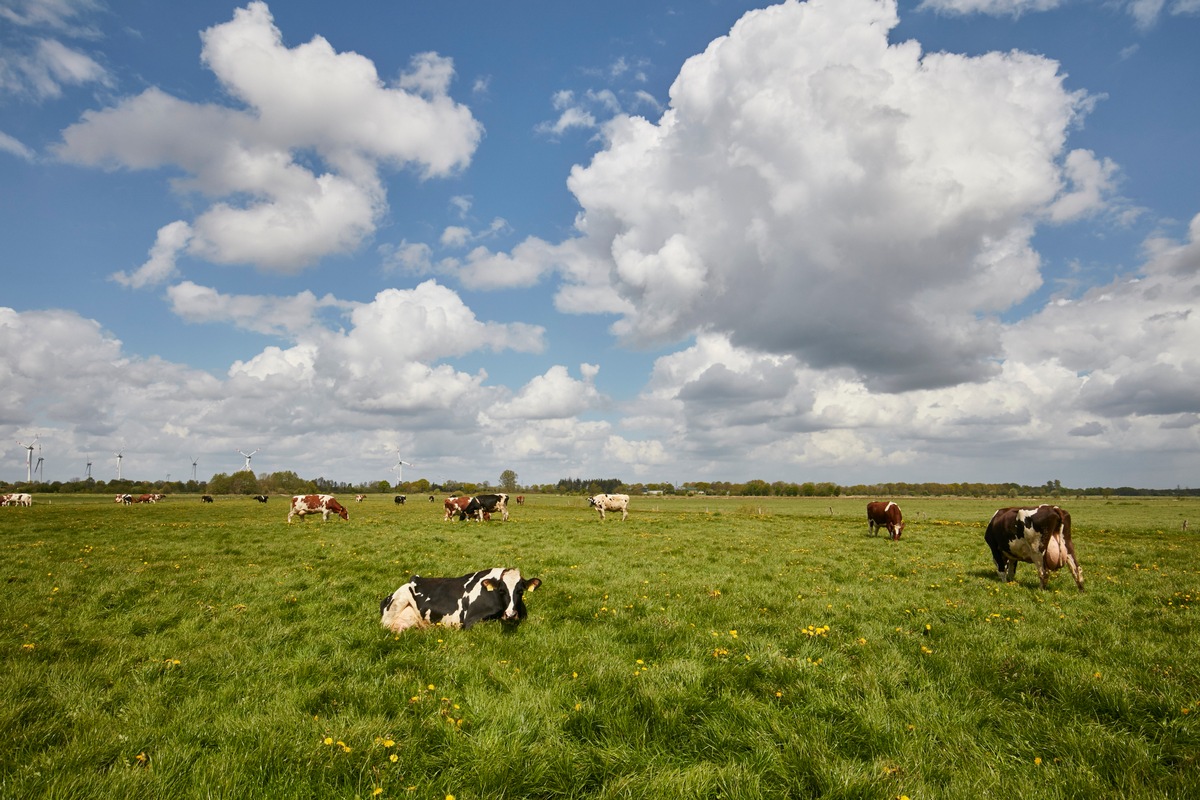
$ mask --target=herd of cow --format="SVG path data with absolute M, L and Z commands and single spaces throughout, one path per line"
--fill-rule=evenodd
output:
M 528 614 L 522 597 L 542 584 L 540 578 L 525 579 L 517 569 L 493 568 L 454 578 L 424 578 L 416 575 L 380 602 L 381 625 L 398 633 L 412 627 L 439 625 L 468 629 L 480 621 L 495 620 L 516 625 Z M 1085 585 L 1072 540 L 1070 513 L 1057 506 L 1043 504 L 1033 508 L 1009 507 L 997 510 L 987 524 L 984 537 L 992 555 L 1000 580 L 1013 582 L 1018 561 L 1035 565 L 1042 589 L 1046 589 L 1049 574 L 1067 565 L 1080 592 Z M 485 521 L 496 513 L 506 522 L 509 518 L 507 493 L 445 498 L 443 522 L 451 519 Z M 294 517 L 320 513 L 326 522 L 332 513 L 347 521 L 350 513 L 333 495 L 323 494 L 293 495 L 287 520 L 290 524 Z M 903 513 L 895 502 L 869 502 L 867 508 L 869 536 L 885 529 L 892 541 L 899 541 L 904 531 Z M 621 512 L 623 522 L 628 516 L 629 496 L 622 494 L 597 494 L 587 499 L 603 521 L 607 512 Z M 117 494 L 114 501 L 121 504 L 154 503 L 163 498 L 161 494 L 132 495 Z M 0 505 L 32 505 L 31 494 L 0 494 Z M 404 505 L 407 496 L 396 495 L 395 504 Z M 202 495 L 201 502 L 213 503 L 211 495 Z M 253 497 L 264 504 L 268 500 L 264 494 Z M 524 496 L 516 496 L 517 503 L 523 506 Z M 362 502 L 366 495 L 356 495 L 356 501 Z

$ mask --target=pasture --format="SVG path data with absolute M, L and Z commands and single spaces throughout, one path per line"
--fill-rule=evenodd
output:
M 211 506 L 183 494 L 154 505 L 122 507 L 107 497 L 36 496 L 33 508 L 0 508 L 0 730 L 0 797 L 25 798 L 642 798 L 1200 798 L 1200 568 L 1196 559 L 1200 500 L 1065 498 L 1088 591 L 1080 595 L 1065 570 L 1042 592 L 1032 565 L 1020 564 L 1013 584 L 998 582 L 982 533 L 993 510 L 1014 500 L 898 498 L 907 524 L 900 542 L 866 535 L 865 498 L 632 498 L 629 521 L 600 521 L 582 498 L 531 496 L 508 523 L 443 523 L 441 506 L 416 497 L 398 508 L 390 496 L 344 497 L 351 519 L 286 524 L 286 498 L 217 497 Z M 453 576 L 492 566 L 513 566 L 544 583 L 526 598 L 530 618 L 514 630 L 489 621 L 467 632 L 436 628 L 394 635 L 379 626 L 378 601 L 413 574 Z

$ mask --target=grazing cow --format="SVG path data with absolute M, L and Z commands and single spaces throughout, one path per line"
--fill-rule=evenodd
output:
M 7 506 L 11 504 L 15 503 L 14 496 L 13 494 L 5 494 L 0 496 L 0 506 Z
M 434 495 L 430 495 L 429 498 L 428 498 L 431 503 L 435 502 L 435 497 Z
M 366 496 L 365 494 L 356 494 L 355 498 L 355 502 L 361 503 L 365 500 Z
M 445 515 L 443 521 L 449 521 L 454 515 L 459 515 L 461 520 L 465 518 L 464 509 L 471 503 L 472 498 L 464 496 L 453 496 L 445 499 L 444 504 Z
M 525 502 L 525 495 L 519 495 L 515 498 L 518 505 L 523 506 Z
M 516 625 L 528 615 L 523 600 L 524 593 L 533 591 L 542 584 L 539 578 L 525 579 L 518 569 L 495 568 L 455 578 L 424 578 L 415 575 L 404 585 L 382 600 L 380 607 L 382 625 L 397 633 L 412 627 L 423 627 L 440 624 L 446 627 L 469 629 L 478 622 L 495 619 L 507 624 Z
M 203 494 L 200 499 L 202 503 L 213 503 L 214 501 L 212 496 L 207 494 Z
M 892 501 L 887 502 L 871 502 L 867 504 L 867 514 L 870 534 L 874 536 L 879 528 L 886 528 L 892 541 L 900 539 L 904 528 L 904 524 L 900 507 Z
M 32 495 L 28 493 L 12 493 L 0 497 L 0 505 L 26 506 L 27 507 L 32 506 Z
M 259 494 L 261 495 L 256 495 L 253 499 L 261 503 L 266 503 L 268 500 L 268 496 Z
M 327 521 L 331 512 L 348 521 L 348 512 L 333 496 L 325 494 L 293 495 L 291 508 L 288 514 L 287 521 L 290 525 L 294 516 L 300 516 L 302 520 L 308 514 L 322 513 L 323 521 Z
M 989 522 L 985 532 L 985 540 L 991 550 L 999 577 L 1008 582 L 1014 581 L 1017 562 L 1022 561 L 1033 564 L 1037 567 L 1041 588 L 1047 589 L 1048 572 L 1058 570 L 1065 564 L 1069 567 L 1079 590 L 1084 591 L 1082 571 L 1076 559 L 1071 533 L 1071 518 L 1067 511 L 1056 506 L 1044 504 L 1034 508 L 1004 508 L 997 510 Z
M 480 495 L 470 498 L 470 502 L 461 512 L 460 521 L 470 516 L 474 516 L 477 521 L 483 521 L 485 516 L 494 513 L 500 513 L 503 521 L 508 521 L 509 517 L 507 509 L 508 495 L 501 493 Z
M 605 511 L 622 511 L 622 521 L 625 521 L 628 515 L 629 495 L 623 494 L 598 494 L 588 498 L 589 505 L 596 508 L 602 521 L 605 520 Z
M 406 495 L 396 495 L 394 498 L 394 503 L 397 505 L 404 505 L 406 501 Z

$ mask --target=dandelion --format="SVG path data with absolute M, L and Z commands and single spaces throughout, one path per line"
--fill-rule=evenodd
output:
M 26 643 L 22 645 L 22 649 L 27 651 L 31 651 L 35 649 L 36 645 L 32 643 Z
M 1042 762 L 1042 761 L 1041 757 L 1035 757 L 1034 762 L 1035 765 L 1040 766 Z
M 398 755 L 394 753 L 390 755 L 389 759 L 392 763 L 396 763 L 398 760 Z
M 383 788 L 381 787 L 375 787 L 372 793 L 372 796 L 378 796 L 382 794 L 383 792 Z
M 389 748 L 394 746 L 395 744 L 394 740 L 388 739 L 383 742 L 384 746 Z
M 333 745 L 334 741 L 331 737 L 324 737 L 326 738 L 322 741 L 325 745 L 329 746 Z
M 435 691 L 437 687 L 433 684 L 429 684 L 427 687 L 429 691 Z

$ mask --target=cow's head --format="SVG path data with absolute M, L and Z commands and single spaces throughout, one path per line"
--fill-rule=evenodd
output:
M 329 510 L 336 513 L 341 518 L 348 521 L 348 510 L 337 501 L 332 499 L 328 501 L 327 506 Z
M 904 524 L 905 523 L 901 522 L 893 525 L 892 538 L 893 541 L 898 541 L 901 537 L 904 528 Z
M 521 575 L 518 569 L 504 570 L 499 579 L 486 579 L 481 583 L 485 591 L 501 593 L 498 599 L 503 608 L 500 618 L 500 622 L 512 625 L 516 625 L 527 616 L 527 611 L 523 601 L 524 593 L 533 591 L 542 584 L 539 578 L 534 578 L 526 580 Z

